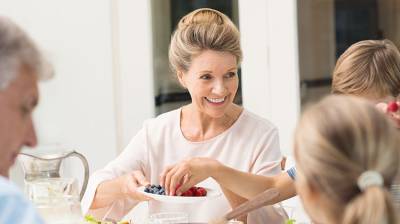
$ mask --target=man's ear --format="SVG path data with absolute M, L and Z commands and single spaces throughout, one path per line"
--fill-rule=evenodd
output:
M 181 85 L 185 88 L 186 88 L 186 84 L 184 78 L 184 72 L 182 71 L 177 71 L 177 77 Z

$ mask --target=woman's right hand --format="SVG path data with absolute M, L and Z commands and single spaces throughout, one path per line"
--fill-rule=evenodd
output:
M 144 176 L 142 172 L 138 170 L 124 175 L 118 178 L 120 182 L 121 191 L 122 195 L 126 197 L 127 196 L 135 200 L 140 201 L 146 201 L 151 200 L 151 198 L 142 193 L 138 192 L 137 188 L 142 186 L 146 186 L 150 185 L 150 183 Z
M 200 182 L 211 176 L 219 166 L 220 164 L 217 160 L 209 158 L 201 157 L 195 157 L 180 162 L 171 166 L 166 167 L 163 171 L 160 176 L 160 184 L 165 187 L 165 191 L 167 195 L 180 195 L 185 192 L 191 187 Z

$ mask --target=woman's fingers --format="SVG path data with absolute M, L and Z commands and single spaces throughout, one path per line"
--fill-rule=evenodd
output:
M 188 171 L 187 167 L 183 165 L 178 168 L 175 173 L 171 175 L 170 188 L 170 195 L 175 195 L 177 189 L 179 184 L 180 185 L 183 181 L 183 179 L 186 174 L 188 174 Z M 180 189 L 180 186 L 179 187 Z
M 192 187 L 196 185 L 197 183 L 198 185 L 198 180 L 197 182 L 195 178 L 192 178 L 188 176 L 189 177 L 184 177 L 184 179 L 186 179 L 179 188 L 176 193 L 177 195 L 181 195 Z
M 180 195 L 195 184 L 207 178 L 212 174 L 205 169 L 211 164 L 212 166 L 211 160 L 206 158 L 192 158 L 181 162 L 175 165 L 167 167 L 160 176 L 160 182 L 162 186 L 164 186 L 167 195 L 176 195 L 174 194 Z M 184 183 L 184 188 L 181 187 Z
M 174 167 L 175 167 L 175 165 L 172 165 L 168 166 L 165 168 L 164 169 L 160 175 L 159 177 L 160 185 L 164 187 L 165 189 L 165 182 L 167 173 Z
M 179 165 L 174 166 L 172 169 L 171 168 L 168 172 L 165 177 L 164 188 L 165 186 L 165 191 L 167 195 L 171 195 L 170 192 L 171 191 L 170 186 L 172 174 L 173 176 L 179 168 Z
M 146 186 L 150 185 L 150 183 L 145 177 L 141 171 L 134 171 L 132 174 L 139 186 Z
M 140 170 L 137 172 L 135 171 L 128 175 L 126 175 L 126 179 L 125 183 L 128 190 L 128 194 L 132 199 L 140 201 L 147 201 L 153 199 L 137 191 L 137 188 L 143 184 L 140 184 L 138 179 L 137 177 L 141 178 L 141 177 L 145 178 L 144 177 Z M 142 183 L 146 183 L 146 180 L 144 179 L 141 180 Z

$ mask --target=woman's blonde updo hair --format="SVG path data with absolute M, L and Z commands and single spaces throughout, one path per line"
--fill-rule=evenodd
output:
M 172 36 L 169 51 L 169 59 L 171 67 L 174 72 L 181 71 L 188 71 L 193 58 L 205 50 L 212 50 L 226 52 L 235 56 L 238 64 L 241 62 L 242 56 L 242 51 L 240 45 L 240 35 L 238 29 L 228 17 L 219 11 L 207 8 L 202 8 L 189 13 L 180 20 L 176 29 Z
M 341 94 L 352 94 L 352 95 L 372 97 L 376 99 L 388 96 L 393 96 L 395 97 L 400 94 L 400 53 L 396 46 L 389 40 L 385 39 L 386 40 L 366 40 L 358 42 L 349 47 L 339 58 L 334 69 L 332 84 L 332 93 Z
M 388 189 L 398 170 L 399 164 L 400 140 L 398 131 L 390 121 L 370 103 L 360 98 L 340 95 L 326 97 L 320 102 L 305 111 L 297 127 L 295 137 L 295 154 L 299 178 L 303 178 L 309 187 L 311 186 L 330 200 L 330 208 L 323 210 L 329 217 L 337 217 L 336 223 L 351 224 L 364 224 L 397 223 L 396 213 Z M 383 176 L 384 186 L 370 186 L 362 191 L 357 184 L 358 178 L 367 170 L 377 171 Z

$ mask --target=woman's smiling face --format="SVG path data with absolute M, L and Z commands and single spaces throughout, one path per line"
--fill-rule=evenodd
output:
M 199 111 L 211 117 L 216 118 L 222 117 L 232 104 L 237 91 L 239 82 L 237 74 L 238 65 L 237 64 L 237 58 L 233 55 L 229 53 L 210 50 L 206 50 L 192 59 L 192 62 L 187 72 L 178 72 L 178 78 L 181 84 L 188 89 L 192 99 L 193 106 Z

